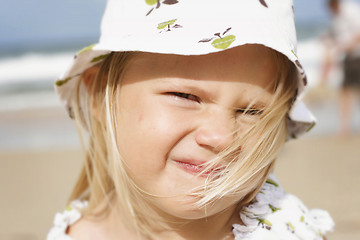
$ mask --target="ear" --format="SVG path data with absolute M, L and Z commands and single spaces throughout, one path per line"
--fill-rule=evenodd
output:
M 91 95 L 95 95 L 96 89 L 95 90 L 97 84 L 95 82 L 96 79 L 100 68 L 99 65 L 95 65 L 87 69 L 82 73 L 81 78 L 85 86 L 86 86 L 87 94 Z M 97 102 L 97 98 L 91 98 L 90 96 L 89 100 L 90 99 L 89 105 L 91 105 L 91 108 L 92 114 L 99 122 L 103 122 L 104 118 L 104 114 L 101 114 L 103 110 L 102 109 L 101 105 Z
M 97 65 L 95 65 L 87 69 L 82 73 L 82 77 L 83 81 L 89 91 L 90 88 L 90 85 L 95 79 L 99 70 L 99 66 Z

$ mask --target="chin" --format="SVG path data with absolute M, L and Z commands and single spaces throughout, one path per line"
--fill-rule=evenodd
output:
M 211 207 L 207 208 L 204 207 L 200 208 L 196 206 L 196 197 L 186 196 L 181 198 L 173 199 L 173 201 L 168 201 L 171 199 L 162 199 L 165 201 L 160 201 L 160 203 L 157 207 L 160 211 L 173 218 L 184 220 L 198 220 L 206 218 L 214 215 L 225 210 L 231 206 L 223 201 L 219 201 L 215 204 L 211 205 Z

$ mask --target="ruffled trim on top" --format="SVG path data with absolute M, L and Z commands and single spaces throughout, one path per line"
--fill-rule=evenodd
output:
M 54 225 L 49 232 L 47 236 L 47 240 L 72 240 L 72 238 L 66 234 L 68 227 L 70 226 L 79 220 L 82 216 L 80 210 L 85 208 L 88 204 L 88 202 L 86 201 L 75 200 L 69 205 L 63 213 L 56 213 L 54 221 Z
M 235 240 L 261 240 L 265 239 L 270 240 L 322 240 L 326 232 L 333 230 L 334 224 L 333 220 L 326 211 L 315 209 L 309 211 L 299 199 L 293 195 L 285 193 L 274 176 L 272 174 L 251 203 L 240 212 L 240 217 L 245 225 L 233 224 L 233 232 L 235 236 Z
M 234 224 L 232 229 L 236 240 L 322 240 L 325 233 L 333 229 L 334 223 L 329 214 L 325 211 L 317 209 L 308 210 L 298 198 L 293 195 L 285 193 L 279 184 L 275 176 L 271 175 L 252 202 L 240 212 L 240 217 L 245 225 Z M 54 225 L 48 233 L 47 240 L 73 240 L 67 234 L 67 229 L 81 218 L 81 209 L 83 209 L 88 205 L 87 201 L 74 200 L 66 209 L 63 213 L 57 213 L 54 221 Z

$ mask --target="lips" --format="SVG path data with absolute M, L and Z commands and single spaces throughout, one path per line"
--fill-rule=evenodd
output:
M 206 162 L 199 161 L 193 160 L 175 160 L 174 163 L 185 171 L 189 173 L 194 175 L 198 175 L 201 177 L 207 177 L 210 173 L 214 171 L 210 169 L 209 171 L 205 172 L 200 175 L 198 174 L 201 172 L 205 169 L 205 166 L 204 166 Z

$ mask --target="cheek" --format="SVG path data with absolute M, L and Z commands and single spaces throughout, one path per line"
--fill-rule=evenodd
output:
M 163 107 L 154 108 L 154 102 L 148 101 L 140 101 L 145 104 L 128 104 L 128 106 L 124 106 L 119 112 L 117 122 L 117 136 L 118 146 L 120 153 L 130 170 L 139 174 L 146 175 L 150 172 L 158 172 L 165 168 L 167 157 L 173 146 L 181 139 L 183 132 L 179 127 L 179 118 L 176 114 L 170 113 Z

